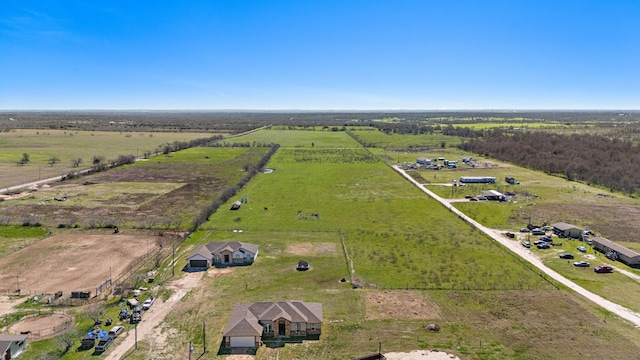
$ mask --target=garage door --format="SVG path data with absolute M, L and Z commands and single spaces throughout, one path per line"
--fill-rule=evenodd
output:
M 190 262 L 190 266 L 193 267 L 207 267 L 207 260 L 191 260 Z
M 255 347 L 255 341 L 254 337 L 231 337 L 230 342 L 230 346 L 233 347 Z

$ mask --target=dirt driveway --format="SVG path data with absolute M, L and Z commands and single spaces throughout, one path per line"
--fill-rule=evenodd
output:
M 151 308 L 143 314 L 143 319 L 137 326 L 137 331 L 138 339 L 142 340 L 146 336 L 152 334 L 154 328 L 161 324 L 165 317 L 178 302 L 192 289 L 197 286 L 204 273 L 202 272 L 196 272 L 192 273 L 186 273 L 180 278 L 167 284 L 166 288 L 174 291 L 172 295 L 164 302 L 158 299 Z M 124 337 L 124 341 L 120 342 L 114 347 L 110 349 L 109 354 L 104 358 L 107 360 L 119 360 L 135 346 L 135 335 L 133 329 L 120 336 Z

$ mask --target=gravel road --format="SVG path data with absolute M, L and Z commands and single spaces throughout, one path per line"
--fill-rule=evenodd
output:
M 511 241 L 505 238 L 500 231 L 488 228 L 475 221 L 451 205 L 448 201 L 429 190 L 423 185 L 419 183 L 404 171 L 396 166 L 391 167 L 423 191 L 433 198 L 438 201 L 448 209 L 507 248 L 533 265 L 555 280 L 571 289 L 601 307 L 632 323 L 637 327 L 640 327 L 640 314 L 618 304 L 612 302 L 583 288 L 555 271 L 549 268 L 529 250 L 519 245 L 519 243 Z

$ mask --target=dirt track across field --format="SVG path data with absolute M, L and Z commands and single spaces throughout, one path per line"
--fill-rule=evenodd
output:
M 204 273 L 202 272 L 196 272 L 192 273 L 186 273 L 180 278 L 167 284 L 166 288 L 174 291 L 172 295 L 165 301 L 158 299 L 151 308 L 143 314 L 143 320 L 137 326 L 137 333 L 138 339 L 142 339 L 153 334 L 155 328 L 161 324 L 167 314 L 172 310 L 173 306 L 180 302 L 183 297 L 192 289 L 197 286 Z M 124 335 L 125 339 L 112 349 L 104 360 L 117 360 L 123 358 L 128 351 L 135 351 L 135 334 L 132 329 Z
M 63 296 L 67 296 L 72 291 L 83 291 L 90 290 L 95 293 L 95 287 L 110 277 L 115 280 L 128 269 L 140 262 L 146 254 L 159 246 L 161 237 L 155 236 L 145 236 L 118 234 L 106 235 L 56 235 L 40 241 L 0 259 L 0 293 L 14 293 L 17 288 L 21 289 L 21 293 L 33 295 L 43 293 L 52 294 L 58 291 L 63 291 Z

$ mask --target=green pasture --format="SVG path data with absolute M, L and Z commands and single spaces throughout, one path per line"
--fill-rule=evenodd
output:
M 196 133 L 132 132 L 78 131 L 17 129 L 0 133 L 0 184 L 0 188 L 16 185 L 62 175 L 79 169 L 71 167 L 71 160 L 79 158 L 83 159 L 80 169 L 90 167 L 93 156 L 103 156 L 105 160 L 114 159 L 121 155 L 134 155 L 142 158 L 145 152 L 162 152 L 164 145 L 171 144 L 176 141 L 183 142 L 206 137 L 212 134 Z M 24 152 L 29 155 L 29 162 L 21 167 L 16 163 L 22 159 Z M 49 165 L 49 160 L 54 157 L 59 158 L 58 162 L 53 165 Z
M 443 148 L 456 146 L 462 142 L 459 138 L 450 136 L 443 135 L 439 132 L 435 132 L 431 134 L 411 135 L 413 134 L 386 134 L 380 131 L 358 130 L 349 131 L 368 147 L 396 149 L 425 148 L 431 148 L 435 151 Z
M 386 351 L 426 348 L 448 349 L 482 359 L 498 359 L 511 356 L 519 351 L 531 355 L 533 345 L 521 340 L 516 343 L 502 332 L 483 332 L 467 324 L 469 317 L 457 318 L 458 310 L 448 296 L 439 295 L 436 301 L 446 314 L 448 329 L 443 337 L 431 338 L 420 329 L 427 320 L 367 320 L 363 317 L 364 307 L 363 291 L 352 290 L 350 285 L 338 282 L 341 277 L 349 278 L 348 268 L 342 252 L 342 240 L 353 263 L 356 277 L 361 277 L 366 292 L 388 289 L 425 288 L 486 289 L 488 296 L 502 296 L 503 292 L 494 290 L 532 289 L 536 294 L 538 311 L 555 299 L 553 287 L 503 249 L 449 213 L 446 209 L 409 184 L 381 162 L 373 160 L 357 149 L 342 149 L 326 153 L 321 149 L 297 148 L 281 148 L 268 165 L 274 172 L 257 176 L 235 196 L 249 200 L 237 211 L 228 210 L 230 204 L 215 213 L 199 232 L 195 233 L 188 242 L 191 246 L 210 241 L 240 240 L 260 244 L 260 253 L 254 266 L 234 269 L 231 274 L 218 277 L 205 276 L 207 292 L 216 302 L 203 302 L 196 293 L 184 302 L 194 304 L 171 314 L 168 326 L 194 336 L 197 349 L 203 348 L 196 324 L 204 317 L 213 321 L 207 340 L 217 340 L 207 348 L 217 349 L 228 315 L 234 304 L 241 301 L 278 300 L 284 297 L 324 302 L 325 324 L 320 342 L 301 345 L 288 344 L 278 350 L 279 356 L 289 358 L 345 359 L 376 350 L 377 340 L 384 340 Z M 485 312 L 502 311 L 499 303 L 490 302 L 464 310 L 467 315 L 474 318 Z M 526 319 L 511 314 L 514 324 L 507 333 L 526 339 Z M 295 264 L 301 258 L 312 265 L 310 272 L 295 272 Z M 268 358 L 273 353 L 261 347 L 256 358 Z M 500 315 L 496 312 L 497 319 L 489 326 L 498 326 Z M 572 302 L 565 300 L 564 311 Z
M 323 148 L 355 148 L 361 146 L 344 131 L 339 131 L 323 130 L 319 128 L 316 130 L 275 130 L 265 129 L 247 134 L 243 136 L 226 139 L 221 141 L 231 143 L 235 142 L 239 143 L 252 142 L 269 144 L 270 143 L 278 143 L 281 147 L 312 148 L 318 147 Z
M 47 229 L 39 226 L 26 226 L 2 225 L 0 228 L 0 257 L 3 257 L 12 252 L 20 250 L 30 244 L 45 238 L 48 234 Z
M 186 353 L 190 340 L 199 356 L 206 342 L 207 352 L 202 358 L 225 358 L 217 354 L 231 309 L 240 302 L 291 300 L 322 302 L 324 314 L 321 340 L 289 345 L 275 349 L 260 346 L 255 359 L 349 359 L 375 352 L 382 341 L 383 352 L 437 349 L 453 352 L 467 359 L 537 359 L 570 358 L 588 348 L 591 358 L 630 358 L 637 354 L 640 338 L 631 327 L 613 317 L 602 323 L 599 314 L 588 302 L 579 303 L 531 267 L 416 188 L 385 164 L 383 148 L 365 149 L 343 131 L 263 130 L 225 141 L 233 142 L 280 143 L 281 147 L 266 165 L 275 171 L 257 175 L 215 213 L 178 250 L 179 270 L 195 246 L 212 241 L 244 241 L 261 246 L 254 265 L 204 272 L 200 281 L 165 318 L 160 333 L 166 337 L 160 351 L 156 339 L 139 339 L 139 348 L 126 354 L 125 359 L 171 358 Z M 455 203 L 458 207 L 489 226 L 500 227 L 522 222 L 521 207 L 532 208 L 540 202 L 582 198 L 591 190 L 553 182 L 558 179 L 500 163 L 493 168 L 419 173 L 431 183 L 448 182 L 461 176 L 514 176 L 523 184 L 513 189 L 530 194 L 514 203 Z M 130 177 L 151 176 L 163 169 L 161 184 L 177 183 L 172 179 L 211 172 L 228 182 L 241 178 L 246 161 L 256 158 L 261 148 L 244 149 L 236 148 L 214 151 L 191 149 L 126 167 L 103 174 L 135 183 Z M 437 315 L 405 319 L 371 318 L 367 294 L 392 291 L 399 298 L 409 294 L 426 297 L 435 305 Z M 433 187 L 442 196 L 455 198 L 478 192 L 474 187 Z M 91 359 L 91 353 L 75 351 L 76 345 L 64 359 Z M 443 328 L 440 333 L 426 332 L 424 325 L 437 322 Z M 412 160 L 427 153 L 406 152 L 392 155 Z M 447 158 L 464 154 L 448 146 L 440 152 Z M 299 272 L 294 268 L 300 259 L 312 265 L 309 271 Z M 230 210 L 231 201 L 246 199 L 239 210 Z M 159 208 L 174 209 L 184 206 L 172 202 Z M 111 304 L 105 311 L 109 315 L 117 309 Z M 352 289 L 351 278 L 363 288 Z M 206 322 L 206 341 L 202 334 L 202 324 Z M 216 189 L 198 198 L 217 194 Z M 224 164 L 220 169 L 207 161 Z M 427 143 L 420 135 L 415 143 Z M 545 191 L 547 182 L 556 188 Z M 163 297 L 173 290 L 162 290 Z

